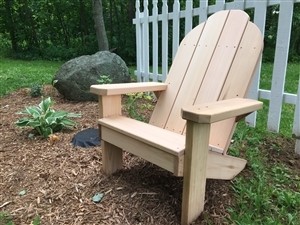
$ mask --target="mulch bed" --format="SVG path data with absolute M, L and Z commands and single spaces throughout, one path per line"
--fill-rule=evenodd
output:
M 101 147 L 86 148 L 74 147 L 70 142 L 73 136 L 79 131 L 89 128 L 97 128 L 98 106 L 96 102 L 70 102 L 64 99 L 48 86 L 44 91 L 54 99 L 56 109 L 83 114 L 81 118 L 75 119 L 78 123 L 77 129 L 58 133 L 59 140 L 51 145 L 49 140 L 38 137 L 29 138 L 30 129 L 20 129 L 13 123 L 20 117 L 15 113 L 23 110 L 25 106 L 34 105 L 40 103 L 40 98 L 32 98 L 25 88 L 0 99 L 0 210 L 9 213 L 12 217 L 15 224 L 30 224 L 35 216 L 39 215 L 41 219 L 41 224 L 127 224 L 160 224 L 164 225 L 180 224 L 182 179 L 175 176 L 143 160 L 128 154 L 124 154 L 124 169 L 111 176 L 105 176 L 101 170 Z M 234 204 L 233 193 L 230 186 L 230 181 L 208 180 L 207 187 L 205 211 L 194 224 L 209 224 L 209 220 L 216 224 L 226 224 L 227 208 Z M 279 148 L 287 149 L 290 158 L 286 159 L 284 155 L 274 156 L 274 161 L 280 160 L 300 170 L 300 160 L 293 155 L 293 143 L 282 138 Z M 90 199 L 97 193 L 105 193 L 101 203 L 95 203 Z M 27 194 L 20 196 L 19 192 L 25 190 Z

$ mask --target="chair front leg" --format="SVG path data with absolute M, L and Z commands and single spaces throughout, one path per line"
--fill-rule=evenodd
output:
M 183 225 L 189 224 L 193 221 L 200 215 L 204 208 L 205 197 L 206 175 L 209 140 L 210 128 L 211 124 L 202 124 L 196 123 L 192 121 L 187 121 L 186 144 L 184 159 L 183 184 L 183 191 L 181 223 Z
M 117 171 L 117 170 L 122 169 L 123 159 L 123 150 L 107 142 L 104 141 L 103 140 L 101 145 L 102 147 L 102 167 L 105 174 L 110 175 Z
M 117 171 L 117 170 L 122 168 L 122 149 L 119 148 L 103 140 L 101 140 L 102 158 L 102 167 L 105 174 L 109 175 Z M 121 115 L 121 95 L 112 95 L 110 96 L 99 96 L 99 100 L 100 118 L 102 118 L 112 116 L 117 116 Z M 101 126 L 99 124 L 99 130 L 101 130 Z

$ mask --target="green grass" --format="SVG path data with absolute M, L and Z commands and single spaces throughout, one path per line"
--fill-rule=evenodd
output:
M 300 63 L 289 63 L 287 69 L 287 75 L 285 81 L 285 92 L 296 94 L 297 92 L 298 85 L 300 73 Z M 271 86 L 271 78 L 273 70 L 273 64 L 269 63 L 265 63 L 262 67 L 260 84 L 260 88 L 270 90 Z
M 293 171 L 283 164 L 275 163 L 270 164 L 268 156 L 274 153 L 264 150 L 264 142 L 268 139 L 274 140 L 279 139 L 279 135 L 266 131 L 269 102 L 268 100 L 263 100 L 264 104 L 264 109 L 258 112 L 257 123 L 256 128 L 251 128 L 242 123 L 238 125 L 234 135 L 235 143 L 230 147 L 230 152 L 235 155 L 241 155 L 240 149 L 245 149 L 243 153 L 248 161 L 249 174 L 246 176 L 239 176 L 233 180 L 233 189 L 235 193 L 235 202 L 234 207 L 230 208 L 229 224 L 248 225 L 253 224 L 272 225 L 283 225 L 288 224 L 295 225 L 299 224 L 300 218 L 300 179 Z M 284 104 L 282 110 L 282 119 L 280 125 L 280 134 L 286 138 L 291 140 L 292 128 L 292 123 L 294 115 L 294 105 Z M 285 92 L 297 94 L 300 71 L 300 64 L 289 64 L 288 66 L 285 87 Z M 273 64 L 263 64 L 261 78 L 260 88 L 270 90 L 271 84 L 271 77 L 273 68 Z M 284 152 L 286 150 L 276 146 L 271 146 L 278 151 Z
M 3 225 L 14 225 L 12 217 L 7 213 L 5 212 L 0 212 L 0 224 Z
M 231 224 L 240 224 L 244 225 L 251 224 L 273 224 L 277 225 L 284 224 L 298 225 L 300 220 L 300 178 L 291 170 L 287 166 L 277 163 L 269 164 L 267 151 L 262 151 L 261 147 L 266 139 L 276 139 L 280 135 L 271 133 L 266 130 L 268 106 L 269 102 L 264 99 L 264 109 L 258 113 L 257 128 L 251 128 L 242 123 L 239 124 L 234 135 L 234 142 L 230 149 L 231 154 L 238 156 L 242 153 L 248 161 L 249 174 L 246 176 L 241 175 L 232 181 L 232 188 L 235 194 L 235 202 L 229 211 L 228 221 L 223 221 Z M 62 63 L 45 61 L 20 61 L 0 58 L 0 97 L 22 87 L 30 87 L 33 83 L 42 84 L 50 84 L 55 73 Z M 292 129 L 291 123 L 294 115 L 294 105 L 284 104 L 282 112 L 283 116 L 279 132 L 286 138 L 290 138 Z M 300 73 L 300 65 L 295 63 L 288 66 L 285 88 L 285 92 L 297 93 L 298 82 Z M 263 64 L 261 78 L 260 88 L 266 89 L 270 89 L 271 85 L 271 76 L 273 68 L 273 64 Z M 12 221 L 8 215 L 1 213 L 0 220 L 7 220 L 7 225 Z M 272 146 L 279 151 L 285 151 L 277 146 Z M 129 73 L 133 74 L 134 69 L 132 66 Z
M 287 68 L 287 75 L 286 75 L 284 91 L 293 94 L 297 94 L 298 85 L 300 73 L 300 63 L 290 63 Z M 284 103 L 282 109 L 282 116 L 280 124 L 280 133 L 288 137 L 291 137 L 293 116 L 294 116 L 294 109 L 295 109 L 294 105 Z M 265 63 L 262 67 L 260 83 L 260 89 L 270 90 L 272 81 L 271 80 L 273 69 L 273 64 Z M 259 114 L 257 122 L 257 128 L 260 130 L 265 130 L 267 127 L 267 119 L 269 107 L 269 100 L 262 100 L 264 103 L 264 108 Z
M 236 142 L 231 146 L 230 151 L 233 155 L 240 155 L 240 149 L 244 149 L 244 153 L 248 162 L 249 173 L 244 176 L 239 176 L 233 180 L 233 189 L 235 193 L 235 206 L 229 209 L 230 215 L 229 220 L 231 224 L 239 224 L 243 225 L 252 224 L 273 225 L 288 224 L 295 225 L 299 224 L 300 218 L 300 178 L 290 169 L 286 165 L 278 163 L 270 163 L 268 156 L 275 153 L 276 151 L 284 153 L 285 150 L 275 145 L 271 146 L 273 153 L 263 149 L 265 139 L 276 140 L 278 134 L 269 133 L 269 132 L 247 127 L 244 123 L 239 124 L 234 136 Z
M 2 211 L 1 213 L 0 211 L 0 225 L 15 225 L 15 222 L 14 224 L 12 216 L 7 213 Z M 34 225 L 39 225 L 41 224 L 41 220 L 39 215 L 35 215 L 35 216 L 32 221 L 31 224 Z
M 26 87 L 30 87 L 35 84 L 50 84 L 55 74 L 59 68 L 62 64 L 61 62 L 43 61 L 31 61 L 15 60 L 3 58 L 0 58 L 0 97 L 20 88 Z

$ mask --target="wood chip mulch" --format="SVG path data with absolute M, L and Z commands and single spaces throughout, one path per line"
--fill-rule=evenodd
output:
M 111 176 L 104 175 L 101 170 L 101 147 L 85 148 L 75 147 L 70 143 L 75 133 L 88 128 L 97 128 L 98 106 L 96 102 L 70 102 L 64 99 L 48 86 L 44 92 L 55 100 L 55 109 L 83 114 L 81 118 L 75 119 L 79 126 L 74 130 L 57 133 L 59 140 L 50 145 L 49 140 L 38 137 L 29 138 L 30 129 L 20 129 L 13 123 L 21 116 L 16 114 L 27 106 L 39 104 L 41 98 L 31 98 L 27 89 L 22 89 L 0 99 L 0 211 L 9 213 L 12 217 L 14 224 L 30 224 L 35 216 L 40 215 L 42 225 L 55 224 L 71 224 L 75 225 L 84 224 L 150 224 L 175 225 L 180 223 L 182 179 L 175 176 L 143 160 L 128 154 L 124 154 L 124 169 Z M 205 212 L 193 224 L 226 224 L 227 210 L 230 205 L 234 204 L 230 181 L 208 180 L 207 186 Z M 94 203 L 91 198 L 97 193 L 105 193 L 101 203 Z M 23 191 L 23 195 L 19 194 Z

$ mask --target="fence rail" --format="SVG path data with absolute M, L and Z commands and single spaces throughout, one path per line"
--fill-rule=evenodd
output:
M 298 94 L 286 93 L 284 90 L 288 58 L 288 54 L 292 24 L 292 19 L 294 4 L 300 3 L 300 0 L 235 0 L 230 2 L 223 0 L 216 0 L 214 4 L 210 5 L 208 0 L 198 0 L 196 8 L 196 1 L 190 0 L 186 0 L 184 9 L 181 9 L 180 0 L 175 0 L 172 6 L 172 12 L 170 12 L 167 0 L 136 0 L 136 16 L 133 22 L 136 27 L 137 68 L 136 73 L 138 81 L 142 82 L 151 80 L 156 81 L 165 81 L 169 67 L 169 59 L 173 59 L 178 48 L 181 38 L 191 30 L 196 25 L 206 20 L 209 15 L 220 10 L 229 9 L 253 9 L 254 13 L 254 22 L 264 34 L 266 25 L 267 9 L 269 6 L 278 5 L 279 11 L 278 28 L 276 38 L 276 44 L 273 69 L 271 90 L 259 89 L 261 66 L 260 62 L 249 92 L 248 97 L 255 99 L 265 99 L 270 100 L 267 126 L 270 131 L 279 132 L 282 108 L 284 103 L 295 105 L 295 114 L 293 124 L 293 133 L 296 138 L 296 144 L 295 151 L 300 154 L 300 99 L 299 101 L 300 84 L 299 83 Z M 257 114 L 253 113 L 245 119 L 250 125 L 255 126 Z M 184 24 L 184 34 L 182 34 L 180 29 Z M 169 47 L 171 51 L 169 56 Z

